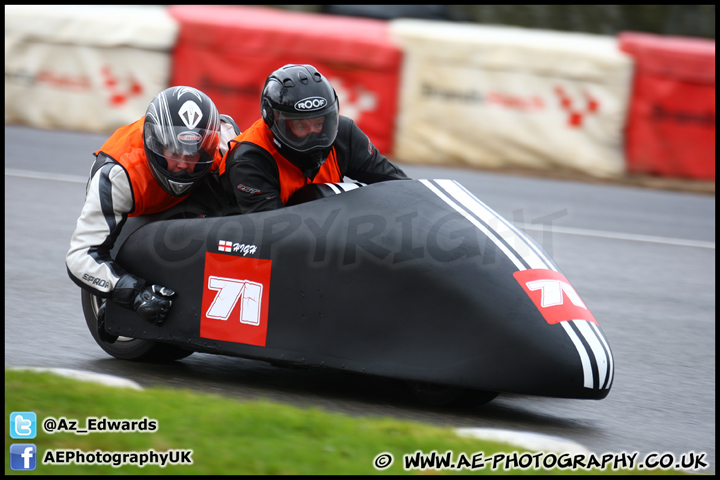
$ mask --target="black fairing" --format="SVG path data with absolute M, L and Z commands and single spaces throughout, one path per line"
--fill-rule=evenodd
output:
M 383 182 L 337 195 L 274 211 L 227 217 L 159 221 L 142 226 L 127 239 L 119 251 L 118 262 L 129 271 L 178 292 L 166 324 L 160 328 L 146 323 L 131 311 L 109 304 L 106 321 L 110 333 L 187 345 L 201 351 L 299 364 L 490 391 L 574 398 L 605 398 L 612 384 L 612 355 L 601 333 L 597 333 L 606 355 L 604 364 L 584 340 L 590 363 L 583 363 L 582 354 L 562 324 L 549 324 L 512 274 L 519 269 L 484 232 L 435 194 L 425 181 Z M 237 257 L 271 260 L 270 282 L 262 292 L 268 296 L 265 347 L 200 337 L 200 323 L 206 309 L 206 256 L 228 260 Z M 240 246 L 239 251 L 219 252 L 219 241 L 229 241 Z

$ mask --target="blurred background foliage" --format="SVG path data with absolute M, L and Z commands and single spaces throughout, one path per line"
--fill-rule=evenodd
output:
M 269 5 L 276 8 L 317 13 L 326 13 L 383 19 L 404 18 L 419 18 L 511 26 L 612 35 L 625 31 L 632 31 L 668 35 L 715 38 L 715 5 Z

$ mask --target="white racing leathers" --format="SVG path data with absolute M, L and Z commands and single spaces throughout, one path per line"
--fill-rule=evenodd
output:
M 121 277 L 128 273 L 115 263 L 110 252 L 128 216 L 135 208 L 132 186 L 128 175 L 123 166 L 101 152 L 92 168 L 91 176 L 86 189 L 86 200 L 72 236 L 69 250 L 66 256 L 66 265 L 71 279 L 79 286 L 103 298 L 109 297 Z M 221 156 L 228 150 L 228 144 L 239 132 L 231 117 L 221 114 L 221 128 L 219 148 Z
M 71 278 L 76 284 L 100 297 L 108 297 L 114 288 L 120 277 L 127 273 L 112 260 L 110 252 L 129 214 L 134 208 L 133 192 L 128 175 L 121 165 L 109 159 L 92 176 L 87 185 L 85 202 L 70 243 L 70 248 L 66 256 L 66 265 Z M 105 156 L 101 153 L 98 161 Z

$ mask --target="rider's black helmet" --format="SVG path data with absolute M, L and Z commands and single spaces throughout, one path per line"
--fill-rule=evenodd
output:
M 337 135 L 338 127 L 339 102 L 335 91 L 329 81 L 311 65 L 291 65 L 283 67 L 270 74 L 265 83 L 261 98 L 261 109 L 262 117 L 272 132 L 280 153 L 304 171 L 317 170 L 327 158 Z M 313 119 L 324 116 L 322 131 L 302 137 L 296 136 L 289 127 L 289 121 L 296 120 Z
M 146 155 L 153 177 L 166 192 L 174 196 L 185 196 L 209 173 L 219 141 L 220 125 L 219 114 L 217 108 L 207 95 L 192 87 L 178 86 L 166 89 L 155 97 L 146 111 L 143 136 Z M 197 158 L 194 169 L 190 172 L 184 171 L 174 173 L 169 171 L 166 155 Z

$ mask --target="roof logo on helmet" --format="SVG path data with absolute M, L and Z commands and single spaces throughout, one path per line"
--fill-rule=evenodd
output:
M 327 100 L 322 97 L 309 97 L 299 101 L 295 104 L 294 108 L 299 111 L 312 111 L 319 110 L 323 108 L 327 105 Z
M 186 101 L 180 108 L 178 113 L 183 122 L 187 127 L 191 129 L 195 128 L 202 118 L 203 117 L 202 112 L 200 108 L 195 102 L 191 101 Z
M 195 132 L 189 131 L 185 131 L 178 134 L 177 137 L 180 142 L 184 144 L 194 145 L 198 144 L 202 140 L 202 136 Z

